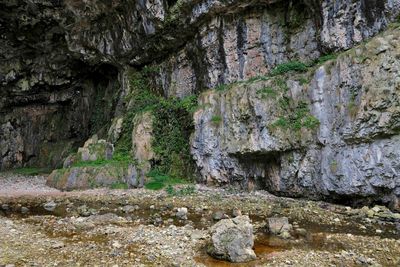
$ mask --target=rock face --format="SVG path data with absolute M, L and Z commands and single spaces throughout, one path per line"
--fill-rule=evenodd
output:
M 114 145 L 119 143 L 127 124 L 132 146 L 132 158 L 138 164 L 130 166 L 127 181 L 133 186 L 142 186 L 146 172 L 158 161 L 151 147 L 153 121 L 147 112 L 126 121 L 131 83 L 129 73 L 132 68 L 138 71 L 152 70 L 149 80 L 152 92 L 167 98 L 182 98 L 199 94 L 199 109 L 194 113 L 195 129 L 191 144 L 193 157 L 200 173 L 199 182 L 220 185 L 232 184 L 245 189 L 265 189 L 281 195 L 332 199 L 344 202 L 357 201 L 391 203 L 393 208 L 398 208 L 400 191 L 399 138 L 399 30 L 396 22 L 400 13 L 400 0 L 321 0 L 253 0 L 188 0 L 184 1 L 156 0 L 75 1 L 71 0 L 52 1 L 0 0 L 0 116 L 0 169 L 24 166 L 59 166 L 65 157 L 73 152 L 94 134 Z M 291 61 L 315 62 L 301 73 L 271 75 L 276 67 Z M 332 53 L 341 54 L 326 63 L 320 57 Z M 92 160 L 90 152 L 81 148 L 81 156 Z
M 117 78 L 118 72 L 115 67 L 103 65 L 91 66 L 70 50 L 66 41 L 66 30 L 62 23 L 70 23 L 71 16 L 66 13 L 66 8 L 63 1 L 41 1 L 33 3 L 29 1 L 0 1 L 0 82 L 1 86 L 0 95 L 0 169 L 4 169 L 26 165 L 47 166 L 59 165 L 66 156 L 86 139 L 90 133 L 97 131 L 97 125 L 105 125 L 111 116 L 112 102 L 109 107 L 103 104 L 107 102 L 103 97 L 114 94 L 119 87 Z M 103 108 L 100 115 L 96 110 L 100 104 Z
M 208 253 L 214 257 L 238 263 L 243 262 L 247 262 L 256 259 L 256 255 L 252 248 L 254 244 L 253 231 L 253 227 L 248 216 L 239 216 L 233 219 L 224 219 L 217 223 L 211 228 L 212 244 L 208 251 Z
M 271 78 L 266 81 L 258 81 L 240 84 L 222 92 L 214 91 L 203 93 L 198 101 L 203 108 L 194 113 L 196 129 L 193 141 L 193 153 L 201 170 L 204 182 L 222 184 L 235 183 L 243 187 L 254 188 L 263 188 L 282 195 L 328 197 L 369 198 L 386 202 L 396 202 L 400 192 L 400 166 L 397 159 L 399 158 L 400 90 L 398 77 L 400 68 L 399 61 L 393 59 L 398 58 L 400 51 L 396 41 L 400 38 L 400 29 L 388 30 L 384 36 L 374 38 L 368 43 L 347 52 L 335 59 L 302 74 Z M 312 116 L 318 119 L 319 125 L 312 129 L 307 125 L 308 114 L 303 114 L 298 128 L 296 125 L 298 118 L 299 106 L 299 102 L 306 106 Z M 284 99 L 289 99 L 289 108 L 283 108 L 278 105 Z M 288 123 L 274 128 L 277 122 Z M 282 85 L 287 92 L 282 94 Z

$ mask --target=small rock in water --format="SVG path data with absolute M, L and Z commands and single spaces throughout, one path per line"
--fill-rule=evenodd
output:
M 307 230 L 303 228 L 297 228 L 295 231 L 298 235 L 303 237 L 307 236 Z
M 26 207 L 21 207 L 21 213 L 24 214 L 28 213 L 29 211 L 30 210 Z
M 225 219 L 218 222 L 211 228 L 212 244 L 208 250 L 208 253 L 212 256 L 216 258 L 238 263 L 251 261 L 256 259 L 256 255 L 252 248 L 254 244 L 253 227 L 248 216 L 239 216 L 232 219 Z
M 54 211 L 57 206 L 57 205 L 54 201 L 50 201 L 50 202 L 44 204 L 43 208 L 46 210 L 51 212 Z
M 242 215 L 242 213 L 240 209 L 233 209 L 232 214 L 233 217 L 237 217 Z
M 178 208 L 176 215 L 176 217 L 182 220 L 187 220 L 188 209 L 185 207 L 181 207 L 183 208 Z
M 377 229 L 376 232 L 377 234 L 381 234 L 383 231 L 379 229 Z
M 268 218 L 267 221 L 267 231 L 272 234 L 278 235 L 284 232 L 288 232 L 291 231 L 292 227 L 289 223 L 287 217 L 276 217 L 272 218 Z
M 221 211 L 215 211 L 217 212 L 213 213 L 212 217 L 214 221 L 218 221 L 224 218 L 224 213 Z
M 59 241 L 61 242 L 57 242 L 53 244 L 52 243 L 52 248 L 55 249 L 59 249 L 64 247 L 65 246 L 63 242 Z
M 127 206 L 124 206 L 121 208 L 123 212 L 127 213 L 131 213 L 135 211 L 136 209 L 135 207 L 130 205 L 125 205 Z
M 163 224 L 163 219 L 160 217 L 156 217 L 153 222 L 153 223 L 155 226 L 159 226 Z

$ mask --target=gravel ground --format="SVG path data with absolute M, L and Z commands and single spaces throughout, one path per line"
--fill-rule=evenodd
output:
M 0 196 L 14 196 L 27 195 L 50 194 L 56 194 L 60 192 L 59 190 L 46 186 L 46 178 L 43 176 L 31 176 L 27 177 L 25 176 L 8 173 L 0 173 Z
M 115 190 L 101 189 L 77 192 L 59 192 L 44 185 L 45 177 L 25 177 L 6 174 L 1 174 L 0 183 L 0 266 L 9 264 L 16 266 L 400 266 L 400 249 L 398 215 L 392 214 L 383 208 L 375 207 L 376 214 L 371 213 L 374 209 L 356 209 L 327 203 L 276 197 L 264 192 L 246 193 L 196 186 L 196 192 L 188 196 L 168 196 L 164 191 L 132 190 Z M 208 231 L 213 222 L 213 216 L 218 210 L 230 217 L 233 209 L 238 209 L 252 218 L 256 236 L 255 249 L 258 259 L 247 264 L 232 264 L 212 259 L 205 252 L 210 239 Z M 293 225 L 306 229 L 307 235 L 286 240 L 267 235 L 264 230 L 265 219 L 272 216 L 286 216 Z M 188 220 L 179 220 L 175 215 L 179 207 L 188 207 Z

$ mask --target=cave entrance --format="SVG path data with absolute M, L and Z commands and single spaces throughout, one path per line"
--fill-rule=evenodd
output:
M 270 192 L 274 192 L 279 191 L 280 184 L 281 154 L 276 152 L 277 153 L 258 153 L 244 154 L 237 157 L 241 165 L 245 171 L 247 175 L 243 185 L 244 188 L 248 188 L 250 190 L 266 190 Z

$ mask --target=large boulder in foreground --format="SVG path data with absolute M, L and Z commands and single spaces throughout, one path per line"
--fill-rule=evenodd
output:
M 253 227 L 248 216 L 239 216 L 233 219 L 224 219 L 215 224 L 211 229 L 212 245 L 208 248 L 208 253 L 215 258 L 237 263 L 250 261 L 256 259 L 256 255 L 253 249 L 252 250 L 254 244 Z

